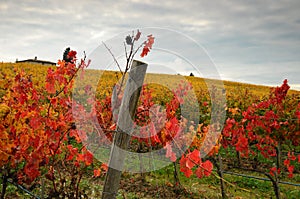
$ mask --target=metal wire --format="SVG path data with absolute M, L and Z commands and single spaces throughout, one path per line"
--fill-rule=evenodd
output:
M 8 179 L 8 182 L 13 185 L 17 187 L 19 189 L 25 192 L 33 197 L 37 199 L 41 199 L 41 198 L 35 195 L 31 192 L 22 186 Z
M 233 175 L 249 178 L 256 179 L 258 180 L 271 181 L 270 179 L 266 178 L 259 177 L 246 175 L 232 172 L 228 171 L 223 171 L 223 173 L 231 175 Z M 297 184 L 289 182 L 284 181 L 280 181 L 277 183 L 284 184 L 295 186 L 300 186 L 300 184 Z

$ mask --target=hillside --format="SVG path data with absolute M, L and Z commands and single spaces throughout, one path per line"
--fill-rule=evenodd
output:
M 7 75 L 8 77 L 12 77 L 16 74 L 16 70 L 20 70 L 22 69 L 28 74 L 32 76 L 32 80 L 40 83 L 44 80 L 46 72 L 47 72 L 48 66 L 43 66 L 38 64 L 16 63 L 0 63 L 0 78 L 1 76 L 0 84 L 0 88 L 2 88 L 4 83 L 4 75 Z M 185 79 L 192 83 L 194 90 L 198 92 L 205 90 L 207 91 L 206 83 L 216 80 L 204 79 L 199 77 L 195 77 L 175 75 L 159 74 L 147 74 L 146 78 L 146 82 L 160 82 L 164 85 L 173 84 L 177 84 L 179 79 Z M 228 81 L 224 80 L 223 83 L 226 91 L 227 97 L 231 98 L 233 94 L 242 95 L 246 92 L 261 98 L 268 95 L 271 87 L 267 86 L 258 85 L 242 83 Z M 120 72 L 110 71 L 104 71 L 106 72 L 96 70 L 88 69 L 85 73 L 88 81 L 93 82 L 98 81 L 100 76 L 100 79 L 104 78 L 110 81 L 103 81 L 104 86 L 110 86 L 114 84 L 121 76 Z M 288 94 L 295 94 L 300 92 L 290 90 Z M 2 93 L 0 91 L 0 95 L 3 95 L 3 90 Z M 199 93 L 196 95 L 200 97 Z
M 145 82 L 151 84 L 148 86 L 154 90 L 153 95 L 154 99 L 161 101 L 163 95 L 166 101 L 171 94 L 170 90 L 175 88 L 181 81 L 187 81 L 191 83 L 193 87 L 193 91 L 197 97 L 199 101 L 208 101 L 210 98 L 207 85 L 211 86 L 215 83 L 220 83 L 219 81 L 197 77 L 184 76 L 178 75 L 156 74 L 146 74 Z M 269 95 L 271 87 L 265 86 L 242 83 L 227 81 L 223 81 L 229 107 L 233 106 L 234 107 L 238 106 L 241 107 L 241 104 L 246 107 L 255 101 L 262 99 Z M 0 63 L 0 98 L 5 94 L 4 86 L 7 82 L 6 78 L 12 78 L 16 73 L 16 71 L 23 70 L 32 77 L 33 82 L 43 83 L 48 69 L 48 67 L 36 64 L 18 63 Z M 97 86 L 98 94 L 99 96 L 108 95 L 112 90 L 115 83 L 121 79 L 121 73 L 114 71 L 103 71 L 87 69 L 83 79 L 79 78 L 74 85 L 92 85 L 93 88 Z M 300 93 L 297 91 L 290 90 L 288 95 L 293 96 Z

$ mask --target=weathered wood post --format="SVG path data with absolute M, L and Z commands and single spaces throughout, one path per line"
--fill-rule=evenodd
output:
M 124 92 L 121 105 L 117 123 L 117 130 L 114 136 L 113 143 L 110 154 L 109 165 L 108 171 L 106 176 L 103 190 L 102 195 L 102 199 L 112 199 L 116 198 L 117 193 L 119 186 L 124 164 L 126 153 L 130 142 L 133 123 L 137 105 L 142 87 L 144 80 L 145 75 L 147 68 L 147 64 L 139 61 L 133 60 L 131 68 Z

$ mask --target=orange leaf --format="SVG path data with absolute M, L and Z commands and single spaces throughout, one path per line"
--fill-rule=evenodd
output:
M 108 170 L 108 165 L 104 163 L 103 163 L 100 168 L 104 171 L 107 172 Z
M 97 168 L 99 169 L 95 169 L 94 172 L 94 177 L 99 177 L 101 174 L 101 169 Z
M 45 86 L 46 89 L 48 93 L 53 94 L 56 92 L 55 88 L 53 83 L 51 83 L 47 82 Z

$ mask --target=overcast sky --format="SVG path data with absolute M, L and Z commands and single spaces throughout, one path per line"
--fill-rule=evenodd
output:
M 115 0 L 111 1 L 91 0 L 80 1 L 72 0 L 44 0 L 34 1 L 0 0 L 0 60 L 5 62 L 31 58 L 35 56 L 43 60 L 56 61 L 61 58 L 65 48 L 69 46 L 80 54 L 84 51 L 91 53 L 103 42 L 122 32 L 144 27 L 153 27 L 166 28 L 177 31 L 193 39 L 207 51 L 216 67 L 222 79 L 268 85 L 280 85 L 286 77 L 292 87 L 300 89 L 300 0 L 271 1 L 200 1 L 196 0 L 188 1 L 177 0 L 165 1 L 143 0 L 121 1 Z M 183 67 L 174 69 L 177 73 L 189 74 L 193 69 Z M 191 50 L 188 44 L 182 46 L 182 50 L 187 51 L 197 57 L 199 53 Z M 180 64 L 182 59 L 175 59 L 168 62 Z M 177 40 L 166 40 L 172 46 Z

